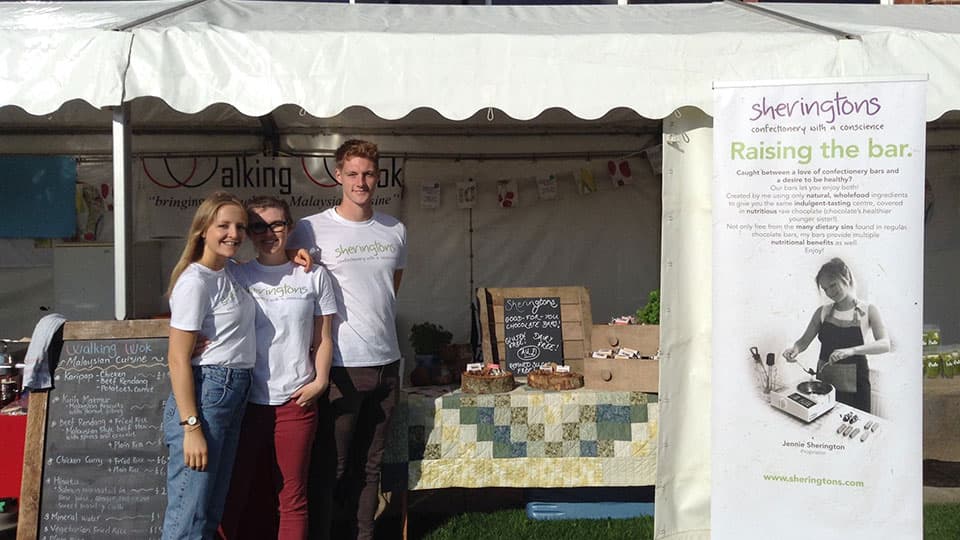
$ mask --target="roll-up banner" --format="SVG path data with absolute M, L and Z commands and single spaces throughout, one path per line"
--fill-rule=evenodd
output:
M 922 373 L 921 350 L 926 77 L 886 79 L 739 82 L 715 84 L 712 310 L 712 539 L 920 539 L 922 535 Z

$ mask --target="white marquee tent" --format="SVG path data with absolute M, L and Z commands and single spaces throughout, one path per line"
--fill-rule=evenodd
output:
M 146 2 L 3 2 L 0 10 L 0 154 L 61 153 L 88 155 L 112 150 L 115 175 L 118 317 L 126 314 L 126 255 L 133 192 L 127 188 L 131 152 L 184 152 L 191 141 L 162 135 L 195 130 L 206 133 L 205 150 L 259 151 L 266 131 L 286 150 L 335 146 L 337 132 L 354 132 L 358 120 L 377 127 L 385 137 L 403 133 L 415 141 L 428 129 L 469 136 L 474 128 L 496 145 L 497 132 L 484 131 L 486 114 L 506 115 L 509 130 L 539 130 L 537 140 L 544 146 L 578 131 L 629 132 L 636 150 L 663 139 L 662 215 L 655 218 L 663 236 L 651 247 L 661 249 L 659 279 L 663 294 L 661 396 L 656 538 L 697 539 L 709 537 L 709 505 L 710 287 L 711 86 L 714 81 L 817 78 L 929 74 L 927 121 L 960 108 L 960 6 L 746 5 L 735 2 L 671 5 L 514 7 L 355 5 L 219 0 Z M 444 242 L 443 230 L 430 233 L 431 241 Z M 465 150 L 450 146 L 448 156 Z
M 712 81 L 930 73 L 929 120 L 957 107 L 956 83 L 960 70 L 950 56 L 957 46 L 960 10 L 950 6 L 765 5 L 762 9 L 738 3 L 614 6 L 542 6 L 538 7 L 354 5 L 216 0 L 173 2 L 148 0 L 124 2 L 20 2 L 0 4 L 0 36 L 6 51 L 0 101 L 37 115 L 55 111 L 66 101 L 80 98 L 96 107 L 116 106 L 140 97 L 158 97 L 179 112 L 194 113 L 224 102 L 247 116 L 260 117 L 285 104 L 297 104 L 315 117 L 329 117 L 358 104 L 387 119 L 399 119 L 416 108 L 432 108 L 448 119 L 467 119 L 482 108 L 494 107 L 517 119 L 532 119 L 549 107 L 562 107 L 580 118 L 593 119 L 624 106 L 647 118 L 663 118 L 682 106 L 696 107 L 710 114 Z

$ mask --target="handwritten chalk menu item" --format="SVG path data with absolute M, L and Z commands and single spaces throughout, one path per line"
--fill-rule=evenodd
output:
M 504 340 L 506 352 L 506 369 L 518 375 L 524 375 L 549 362 L 563 364 L 563 341 L 561 321 L 560 297 L 538 297 L 534 298 L 504 298 Z
M 157 336 L 86 339 L 70 339 L 65 328 L 65 338 L 54 374 L 54 388 L 48 392 L 31 395 L 29 413 L 34 416 L 34 397 L 46 396 L 46 428 L 40 464 L 39 507 L 36 519 L 36 538 L 55 540 L 65 539 L 147 539 L 160 537 L 166 498 L 167 449 L 164 443 L 161 426 L 164 403 L 170 391 L 167 363 L 167 338 Z M 146 329 L 155 331 L 158 322 L 165 326 L 165 321 L 120 321 L 128 323 L 154 323 Z
M 167 339 L 94 341 L 65 341 L 54 378 L 55 390 L 51 391 L 41 505 L 41 538 L 145 538 L 159 535 L 165 503 L 166 454 L 161 427 L 164 399 L 170 388 L 166 362 Z

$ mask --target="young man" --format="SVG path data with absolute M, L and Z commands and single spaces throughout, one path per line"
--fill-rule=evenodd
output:
M 356 539 L 373 538 L 374 519 L 378 504 L 379 476 L 387 429 L 399 392 L 399 347 L 396 329 L 396 295 L 406 261 L 406 229 L 396 218 L 373 210 L 373 196 L 379 176 L 378 149 L 372 142 L 351 139 L 337 149 L 335 176 L 343 191 L 342 202 L 337 206 L 301 220 L 288 243 L 291 248 L 307 248 L 330 273 L 339 309 L 333 320 L 334 354 L 330 378 L 329 401 L 318 431 L 313 480 L 324 495 L 313 511 L 312 534 L 325 539 L 330 533 L 329 511 L 334 490 L 348 510 L 356 509 Z

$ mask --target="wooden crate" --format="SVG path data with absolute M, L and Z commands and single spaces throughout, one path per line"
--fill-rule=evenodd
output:
M 574 359 L 581 360 L 592 352 L 590 348 L 591 343 L 592 317 L 588 290 L 584 287 L 568 286 L 562 287 L 488 288 L 480 288 L 477 293 L 480 307 L 483 358 L 485 363 L 500 363 L 505 357 L 504 332 L 504 298 L 546 297 L 559 297 L 561 304 L 561 315 L 563 342 L 563 358 L 565 364 Z
M 625 347 L 637 350 L 644 356 L 655 356 L 659 349 L 659 325 L 605 325 L 593 325 L 591 336 L 592 347 L 591 351 L 616 347 Z
M 599 359 L 587 358 L 568 362 L 572 370 L 584 373 L 584 386 L 589 389 L 613 391 L 638 391 L 652 393 L 659 393 L 659 360 L 625 359 Z
M 601 390 L 620 391 L 639 391 L 653 393 L 658 393 L 659 385 L 659 361 L 647 359 L 597 359 L 588 357 L 579 362 L 570 362 L 572 369 L 584 373 L 585 388 Z M 655 356 L 659 348 L 659 325 L 594 325 L 592 329 L 592 344 L 591 351 L 616 347 L 626 347 L 638 350 L 642 356 Z

